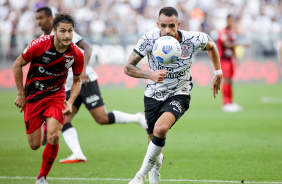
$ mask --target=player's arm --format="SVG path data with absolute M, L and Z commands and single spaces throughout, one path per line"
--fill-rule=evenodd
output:
M 93 50 L 91 45 L 87 42 L 83 40 L 82 40 L 76 45 L 79 47 L 84 50 L 84 68 L 82 74 L 82 80 L 84 84 L 87 84 L 88 80 L 88 77 L 86 73 L 86 68 L 89 63 L 90 58 L 92 54 L 92 52 Z
M 81 76 L 82 74 L 78 75 L 73 75 L 73 82 L 70 93 L 70 98 L 66 101 L 65 102 L 66 109 L 63 110 L 63 113 L 66 115 L 68 115 L 72 113 L 72 106 L 81 89 L 81 80 L 82 82 Z
M 218 51 L 216 45 L 213 40 L 209 37 L 208 36 L 208 40 L 207 45 L 205 49 L 207 52 L 211 60 L 215 71 L 215 75 L 212 82 L 211 88 L 213 91 L 214 98 L 216 98 L 216 94 L 218 94 L 218 90 L 220 90 L 220 87 L 222 78 L 222 74 L 220 62 L 220 59 Z
M 136 65 L 141 61 L 142 57 L 134 51 L 133 51 L 130 56 L 130 57 L 125 66 L 124 72 L 128 75 L 135 78 L 139 78 L 150 79 L 158 83 L 162 83 L 163 80 L 168 72 L 169 71 L 164 70 L 160 70 L 153 72 L 145 70 L 143 70 L 137 67 Z
M 25 106 L 26 102 L 26 98 L 25 91 L 23 85 L 23 72 L 22 70 L 23 66 L 27 65 L 28 63 L 23 58 L 21 54 L 15 61 L 13 65 L 13 71 L 16 85 L 17 89 L 17 97 L 15 101 L 15 105 L 20 108 L 20 112 L 22 112 Z

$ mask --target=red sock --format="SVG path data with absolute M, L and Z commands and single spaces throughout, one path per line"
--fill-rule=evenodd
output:
M 222 89 L 223 103 L 224 105 L 230 103 L 232 103 L 233 99 L 232 101 L 232 86 L 230 84 L 224 83 L 223 82 Z
M 42 163 L 40 173 L 37 179 L 39 179 L 43 176 L 44 176 L 46 180 L 46 178 L 49 172 L 50 171 L 54 161 L 56 159 L 59 148 L 59 143 L 55 145 L 52 145 L 47 142 L 47 143 L 44 150 L 42 157 Z

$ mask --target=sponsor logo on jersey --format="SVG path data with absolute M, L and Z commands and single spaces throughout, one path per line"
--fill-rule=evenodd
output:
M 56 52 L 45 51 L 46 54 L 52 55 L 56 55 Z
M 65 67 L 68 69 L 70 68 L 74 61 L 74 59 L 71 60 L 69 59 L 64 60 L 66 61 Z
M 168 73 L 166 76 L 166 78 L 178 78 L 184 76 L 185 76 L 188 71 L 188 69 L 189 69 L 191 65 L 189 67 L 188 65 L 186 66 L 181 70 L 173 73 Z
M 53 73 L 45 70 L 45 68 L 41 66 L 38 67 L 39 72 L 46 75 L 51 76 L 57 77 L 65 75 L 68 71 L 66 71 L 62 73 Z
M 36 39 L 32 41 L 29 47 L 33 47 L 32 46 L 43 41 L 45 41 L 51 38 L 49 37 L 51 36 L 47 35 Z
M 64 53 L 63 57 L 68 58 L 74 58 L 74 56 L 72 55 L 65 55 Z
M 169 72 L 173 72 L 174 71 L 172 67 L 168 67 L 160 65 L 158 67 L 159 70 L 165 70 Z
M 43 62 L 48 63 L 49 63 L 49 62 L 51 59 L 47 57 L 43 57 L 42 60 Z
M 44 88 L 44 84 L 43 84 L 38 81 L 36 81 L 35 84 L 35 89 L 41 90 L 41 92 Z

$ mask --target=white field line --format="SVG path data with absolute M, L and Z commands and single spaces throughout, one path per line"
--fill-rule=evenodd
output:
M 48 177 L 48 180 L 71 180 L 90 181 L 128 181 L 131 179 L 117 178 L 71 178 L 65 177 L 67 178 L 53 177 Z M 241 183 L 243 182 L 241 181 L 233 181 L 215 180 L 200 180 L 182 179 L 161 179 L 161 181 L 174 182 L 196 182 L 215 183 Z M 243 183 L 248 183 L 261 184 L 265 183 L 266 184 L 282 184 L 282 180 L 281 182 L 275 181 L 269 182 L 271 181 L 244 181 Z M 13 180 L 20 179 L 30 179 L 34 180 L 37 178 L 35 177 L 24 177 L 18 176 L 12 177 L 4 176 L 0 176 L 0 179 L 9 179 Z
M 261 97 L 260 101 L 262 102 L 260 103 L 276 103 L 278 104 L 282 103 L 282 98 L 276 97 Z

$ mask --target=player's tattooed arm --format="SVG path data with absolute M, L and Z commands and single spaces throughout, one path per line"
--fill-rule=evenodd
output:
M 132 77 L 138 78 L 142 78 L 149 79 L 150 77 L 150 71 L 143 70 L 139 68 L 136 66 L 140 61 L 143 58 L 135 52 L 133 51 L 130 57 L 125 66 L 124 73 Z

